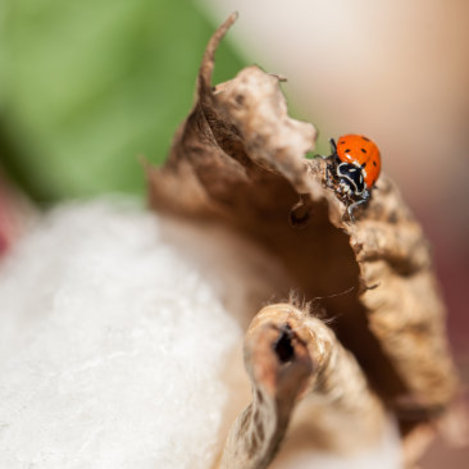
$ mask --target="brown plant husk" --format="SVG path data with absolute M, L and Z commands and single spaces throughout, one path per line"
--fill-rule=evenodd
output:
M 316 132 L 311 124 L 294 120 L 287 115 L 286 103 L 279 86 L 279 77 L 266 73 L 256 66 L 246 67 L 232 80 L 212 87 L 211 80 L 216 46 L 236 18 L 233 14 L 216 32 L 209 42 L 199 71 L 196 104 L 176 134 L 168 160 L 162 168 L 148 168 L 150 203 L 155 210 L 198 220 L 216 220 L 261 245 L 282 263 L 291 280 L 284 290 L 295 288 L 307 301 L 322 296 L 326 317 L 333 318 L 332 327 L 340 342 L 354 354 L 372 386 L 385 404 L 399 419 L 403 436 L 447 410 L 458 389 L 458 382 L 446 339 L 445 310 L 432 266 L 430 249 L 420 226 L 402 199 L 396 186 L 385 174 L 381 175 L 369 205 L 356 212 L 356 221 L 352 222 L 345 217 L 346 208 L 324 181 L 325 163 L 321 159 L 305 160 L 305 154 L 313 149 Z
M 301 401 L 301 420 L 295 422 L 302 438 L 308 438 L 309 446 L 316 449 L 352 453 L 363 446 L 363 439 L 368 445 L 377 444 L 385 428 L 386 416 L 381 402 L 369 386 L 363 372 L 352 355 L 343 348 L 329 327 L 311 315 L 308 309 L 298 308 L 290 304 L 272 304 L 262 309 L 253 319 L 246 333 L 244 344 L 244 358 L 252 389 L 252 401 L 236 419 L 227 438 L 219 469 L 263 469 L 273 460 L 284 436 L 296 405 Z M 337 438 L 338 425 L 343 436 L 339 442 Z M 298 436 L 291 434 L 290 440 Z

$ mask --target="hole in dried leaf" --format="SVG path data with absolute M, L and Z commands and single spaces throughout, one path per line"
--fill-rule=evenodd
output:
M 290 325 L 286 324 L 279 338 L 276 342 L 274 346 L 274 350 L 277 355 L 279 359 L 282 363 L 287 363 L 293 360 L 294 356 L 294 350 L 291 339 L 292 337 L 292 331 Z
M 300 228 L 305 227 L 310 219 L 311 203 L 307 204 L 301 201 L 296 204 L 292 208 L 289 214 L 289 219 L 290 225 L 294 228 Z

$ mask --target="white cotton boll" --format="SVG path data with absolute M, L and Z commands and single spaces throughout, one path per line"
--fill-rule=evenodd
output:
M 105 201 L 80 205 L 70 205 L 56 211 L 20 243 L 2 267 L 0 278 L 1 327 L 0 332 L 0 467 L 11 468 L 206 468 L 212 463 L 220 444 L 220 430 L 229 392 L 221 377 L 229 353 L 242 339 L 241 328 L 225 309 L 217 292 L 193 265 L 183 259 L 174 247 L 160 239 L 159 219 L 134 207 L 115 207 Z
M 288 292 L 281 289 L 289 285 L 281 268 L 257 248 L 224 229 L 208 224 L 193 224 L 148 213 L 134 203 L 108 200 L 64 205 L 48 215 L 18 243 L 0 267 L 0 468 L 75 469 L 205 469 L 213 466 L 229 427 L 249 399 L 250 391 L 240 352 L 244 330 L 254 313 L 266 302 L 282 300 Z M 391 431 L 377 447 L 352 458 L 315 452 L 312 444 L 299 448 L 287 440 L 273 467 L 280 469 L 325 469 L 381 467 L 398 468 L 399 442 Z M 382 458 L 391 463 L 384 467 Z

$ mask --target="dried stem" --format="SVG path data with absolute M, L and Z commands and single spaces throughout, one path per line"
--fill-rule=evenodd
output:
M 251 381 L 253 400 L 235 421 L 228 437 L 219 469 L 243 468 L 248 469 L 261 469 L 266 467 L 274 457 L 285 434 L 293 411 L 299 400 L 308 401 L 307 414 L 302 416 L 313 428 L 313 433 L 322 434 L 322 438 L 337 443 L 337 426 L 340 422 L 347 427 L 353 428 L 352 434 L 360 440 L 360 446 L 372 444 L 383 432 L 384 410 L 378 399 L 370 389 L 364 376 L 353 356 L 342 347 L 331 330 L 318 319 L 311 317 L 307 313 L 288 304 L 276 304 L 263 309 L 254 317 L 245 338 L 245 365 Z M 349 432 L 344 431 L 344 438 L 349 439 Z

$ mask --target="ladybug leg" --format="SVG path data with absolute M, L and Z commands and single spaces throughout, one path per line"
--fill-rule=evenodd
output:
M 365 190 L 361 199 L 351 204 L 347 207 L 347 212 L 349 216 L 351 222 L 355 222 L 355 219 L 353 215 L 353 211 L 359 206 L 366 203 L 370 199 L 371 195 L 369 191 Z
M 334 187 L 334 186 L 332 182 L 333 174 L 333 165 L 331 164 L 327 164 L 325 172 L 326 186 L 330 188 Z

